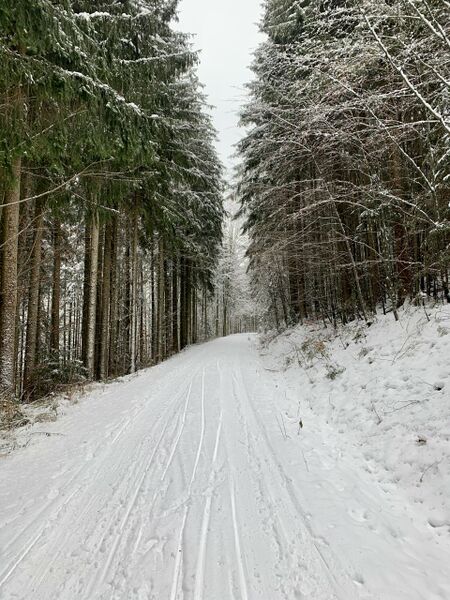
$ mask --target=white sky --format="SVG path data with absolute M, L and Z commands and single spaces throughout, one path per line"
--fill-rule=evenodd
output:
M 231 157 L 234 151 L 233 146 L 242 136 L 242 131 L 238 127 L 238 111 L 244 100 L 244 84 L 251 80 L 252 75 L 248 68 L 252 60 L 252 53 L 261 40 L 257 25 L 261 14 L 261 0 L 181 0 L 179 8 L 180 30 L 195 34 L 194 49 L 201 49 L 201 62 L 199 70 L 199 78 L 206 88 L 209 103 L 214 105 L 214 123 L 219 135 L 218 150 L 225 165 L 230 168 L 233 164 Z

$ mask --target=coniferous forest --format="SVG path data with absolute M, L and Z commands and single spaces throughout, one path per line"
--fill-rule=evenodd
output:
M 159 361 L 209 333 L 217 325 L 208 322 L 207 305 L 211 297 L 214 268 L 221 243 L 224 210 L 222 202 L 222 169 L 214 147 L 215 134 L 196 75 L 197 55 L 191 51 L 189 37 L 174 29 L 176 2 L 160 0 L 135 1 L 3 0 L 0 4 L 0 145 L 1 253 L 0 375 L 2 395 L 30 400 L 62 385 L 89 379 L 104 379 L 132 372 Z
M 92 1 L 4 0 L 0 7 L 1 62 L 0 73 L 0 168 L 1 236 L 0 373 L 2 396 L 32 400 L 55 388 L 80 381 L 112 378 L 157 363 L 195 341 L 257 327 L 256 314 L 262 306 L 265 326 L 279 328 L 312 318 L 334 324 L 359 319 L 370 322 L 377 311 L 396 313 L 406 299 L 449 301 L 450 228 L 449 221 L 450 183 L 450 22 L 446 0 L 362 0 L 266 0 L 261 25 L 264 40 L 255 52 L 249 97 L 241 116 L 245 134 L 239 145 L 236 193 L 250 244 L 248 254 L 255 310 L 245 285 L 235 270 L 238 241 L 230 223 L 223 239 L 225 219 L 223 170 L 215 148 L 216 135 L 196 71 L 198 60 L 188 36 L 177 30 L 178 2 L 163 0 Z
M 0 600 L 450 600 L 450 0 L 0 0 Z
M 326 0 L 320 1 L 268 0 L 262 25 L 265 39 L 256 52 L 253 65 L 254 81 L 249 85 L 250 99 L 241 118 L 248 131 L 240 146 L 240 195 L 251 241 L 250 253 L 254 290 L 266 307 L 266 322 L 278 327 L 312 318 L 335 324 L 359 318 L 370 322 L 377 310 L 395 314 L 407 298 L 419 303 L 426 298 L 449 302 L 450 228 L 450 9 L 447 0 Z

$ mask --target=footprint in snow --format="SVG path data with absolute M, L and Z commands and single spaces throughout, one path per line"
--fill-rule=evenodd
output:
M 358 508 L 352 508 L 348 510 L 348 513 L 351 518 L 357 522 L 363 523 L 363 522 L 367 521 L 368 517 L 368 511 L 364 509 L 362 507 Z
M 53 488 L 48 494 L 47 498 L 50 500 L 52 500 L 56 499 L 59 495 L 59 488 Z

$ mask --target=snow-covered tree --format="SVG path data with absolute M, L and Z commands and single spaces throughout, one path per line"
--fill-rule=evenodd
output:
M 256 52 L 253 67 L 255 79 L 249 86 L 251 97 L 241 116 L 248 133 L 239 145 L 242 158 L 239 191 L 251 240 L 249 255 L 256 285 L 264 285 L 273 321 L 281 325 L 309 317 L 324 318 L 333 322 L 360 317 L 368 320 L 379 305 L 394 312 L 407 296 L 416 297 L 421 293 L 443 298 L 448 297 L 449 240 L 448 177 L 449 144 L 448 129 L 448 102 L 450 66 L 448 5 L 440 0 L 430 3 L 417 0 L 389 2 L 324 1 L 320 3 L 273 0 L 266 2 L 262 28 L 267 37 Z
M 236 218 L 237 205 L 234 199 L 230 198 L 227 204 L 228 214 L 225 221 L 222 247 L 215 272 L 214 282 L 215 300 L 211 308 L 211 322 L 216 336 L 226 335 L 248 331 L 256 331 L 259 325 L 261 308 L 259 300 L 253 297 L 250 277 L 248 271 L 248 261 L 246 254 L 248 243 L 247 237 L 242 232 L 242 221 Z
M 198 300 L 210 286 L 220 248 L 223 216 L 221 166 L 214 147 L 214 132 L 195 71 L 197 59 L 186 35 L 175 30 L 176 0 L 66 0 L 58 3 L 45 0 L 6 1 L 0 5 L 0 186 L 2 238 L 1 248 L 0 375 L 2 396 L 31 398 L 47 391 L 56 380 L 66 381 L 72 374 L 93 379 L 122 374 L 161 359 L 196 339 L 198 330 Z M 73 281 L 67 282 L 68 267 L 74 271 Z

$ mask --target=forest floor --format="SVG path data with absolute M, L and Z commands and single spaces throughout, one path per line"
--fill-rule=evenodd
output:
M 448 357 L 450 310 L 433 311 L 429 322 L 423 311 L 412 310 L 396 325 L 391 316 L 382 318 L 369 329 L 351 325 L 337 333 L 311 324 L 261 342 L 255 335 L 234 336 L 194 347 L 161 365 L 111 384 L 95 386 L 74 404 L 60 405 L 58 419 L 36 423 L 16 431 L 16 449 L 0 457 L 0 599 L 5 600 L 301 600 L 450 600 L 450 569 L 449 459 L 450 451 L 450 365 Z

